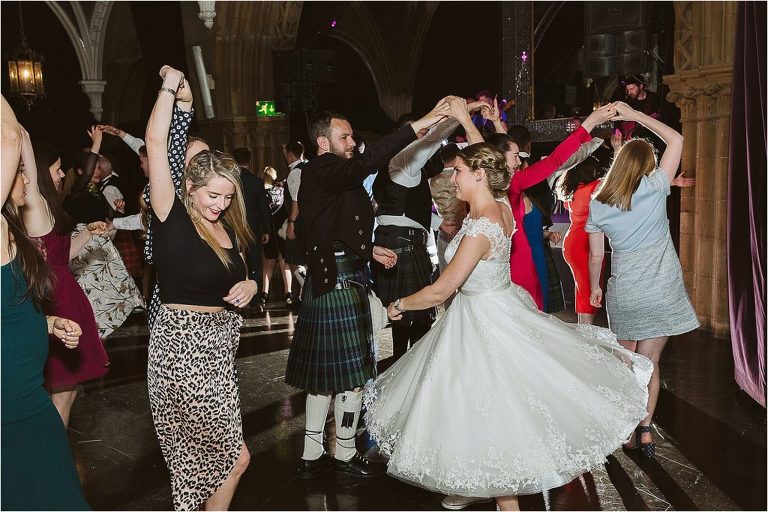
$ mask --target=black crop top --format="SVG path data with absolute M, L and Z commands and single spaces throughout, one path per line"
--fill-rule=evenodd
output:
M 246 279 L 246 268 L 237 246 L 236 239 L 232 230 L 227 227 L 227 232 L 232 243 L 233 249 L 225 249 L 233 264 L 229 268 L 225 267 L 211 247 L 199 236 L 181 200 L 174 194 L 174 203 L 165 221 L 161 222 L 158 217 L 154 219 L 154 261 L 160 294 L 161 303 L 170 303 L 217 307 L 226 305 L 223 298 L 236 283 Z

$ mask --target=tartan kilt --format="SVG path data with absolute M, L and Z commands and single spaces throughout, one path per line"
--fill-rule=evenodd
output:
M 559 273 L 553 258 L 550 243 L 548 239 L 544 239 L 544 257 L 546 264 L 548 280 L 548 291 L 546 309 L 546 313 L 555 313 L 565 310 L 565 300 Z
M 287 363 L 285 383 L 313 393 L 339 392 L 361 387 L 370 379 L 376 376 L 375 357 L 373 351 L 373 338 L 370 308 L 366 286 L 364 261 L 356 257 L 345 256 L 336 258 L 338 268 L 337 283 L 352 281 L 347 288 L 336 289 L 318 297 L 314 297 L 310 274 L 307 279 Z M 350 268 L 350 260 L 356 260 L 355 269 Z
M 431 284 L 433 272 L 431 262 L 425 245 L 421 240 L 407 239 L 403 236 L 391 236 L 399 232 L 406 233 L 414 229 L 391 226 L 380 226 L 376 228 L 375 244 L 393 250 L 397 255 L 397 264 L 388 270 L 374 259 L 371 263 L 372 276 L 377 294 L 385 307 L 398 299 L 412 294 Z M 392 323 L 419 321 L 431 323 L 436 319 L 436 308 L 429 308 L 424 310 L 413 310 L 404 312 L 401 320 Z
M 143 273 L 142 262 L 142 254 L 135 242 L 132 232 L 122 230 L 118 230 L 113 242 L 121 257 L 130 276 L 137 279 L 141 278 Z

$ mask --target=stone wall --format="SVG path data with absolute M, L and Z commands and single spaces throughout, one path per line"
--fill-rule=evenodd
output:
M 728 174 L 729 140 L 734 39 L 737 2 L 701 2 L 683 1 L 675 3 L 675 74 L 665 76 L 664 81 L 669 87 L 668 100 L 673 102 L 680 108 L 683 135 L 685 139 L 681 167 L 688 177 L 696 177 L 696 187 L 681 189 L 680 255 L 686 286 L 703 328 L 713 331 L 718 337 L 729 334 L 728 298 L 726 256 L 726 209 Z

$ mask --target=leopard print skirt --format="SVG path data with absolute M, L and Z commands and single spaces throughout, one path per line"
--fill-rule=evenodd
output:
M 233 468 L 240 454 L 243 438 L 239 391 L 235 359 L 240 337 L 239 330 L 243 321 L 239 314 L 227 310 L 217 313 L 205 313 L 171 309 L 161 305 L 155 323 L 151 327 L 147 377 L 151 411 L 160 446 L 171 476 L 172 495 L 175 510 L 195 510 L 222 485 Z

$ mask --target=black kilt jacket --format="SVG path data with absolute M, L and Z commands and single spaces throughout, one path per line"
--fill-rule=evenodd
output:
M 307 251 L 313 296 L 319 296 L 332 290 L 336 284 L 337 270 L 332 243 L 337 239 L 367 261 L 372 259 L 372 237 L 374 214 L 370 199 L 362 184 L 368 175 L 385 166 L 401 150 L 417 137 L 411 126 L 405 126 L 373 143 L 367 144 L 363 154 L 356 152 L 350 160 L 331 153 L 324 153 L 311 160 L 302 170 L 302 183 L 299 193 L 300 212 L 298 222 Z

